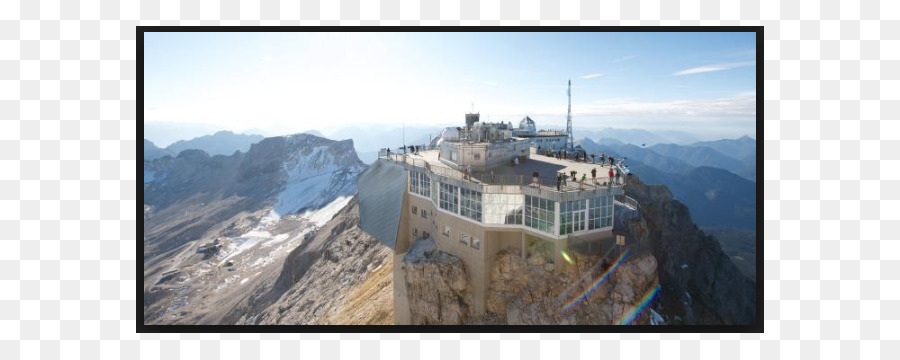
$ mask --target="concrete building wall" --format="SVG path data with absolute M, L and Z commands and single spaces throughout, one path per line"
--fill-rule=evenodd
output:
M 475 313 L 479 314 L 485 312 L 485 296 L 487 292 L 484 280 L 487 276 L 485 269 L 486 244 L 484 227 L 476 223 L 457 216 L 451 215 L 441 210 L 435 210 L 436 216 L 435 221 L 437 225 L 437 233 L 435 237 L 438 248 L 460 258 L 465 265 L 473 296 Z M 469 244 L 464 244 L 460 242 L 462 232 L 469 236 Z M 473 239 L 480 239 L 480 246 L 477 250 L 471 246 Z M 447 226 L 450 230 L 449 236 L 444 233 Z
M 465 265 L 472 295 L 475 314 L 483 314 L 486 310 L 486 300 L 496 254 L 505 249 L 515 249 L 524 255 L 528 252 L 526 239 L 539 240 L 546 245 L 545 249 L 557 268 L 562 269 L 567 265 L 561 255 L 562 250 L 568 251 L 569 238 L 553 239 L 532 229 L 514 228 L 506 228 L 502 225 L 493 227 L 446 212 L 435 205 L 432 198 L 427 198 L 405 192 L 403 197 L 398 236 L 396 243 L 394 269 L 395 324 L 409 324 L 410 318 L 408 300 L 404 275 L 401 268 L 403 257 L 413 241 L 425 236 L 425 232 L 430 234 L 440 250 L 459 257 Z M 612 235 L 611 230 L 602 232 L 573 236 L 572 243 L 581 243 L 598 238 L 610 239 Z M 469 235 L 469 243 L 465 244 L 460 242 L 461 232 Z M 480 246 L 477 250 L 471 246 L 474 238 L 480 239 Z M 450 228 L 449 236 L 445 234 L 445 226 Z M 421 217 L 422 212 L 427 213 L 425 218 Z M 411 211 L 414 206 L 416 211 Z

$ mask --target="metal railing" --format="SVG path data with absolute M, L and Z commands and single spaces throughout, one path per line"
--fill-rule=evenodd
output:
M 389 154 L 385 151 L 379 151 L 379 157 L 385 159 L 405 164 L 410 167 L 422 169 L 431 174 L 447 178 L 471 182 L 475 184 L 486 186 L 516 186 L 521 187 L 525 186 L 551 193 L 575 193 L 588 190 L 600 190 L 614 188 L 619 188 L 625 184 L 624 178 L 611 178 L 607 177 L 587 178 L 583 181 L 579 180 L 566 179 L 558 184 L 556 177 L 540 177 L 536 178 L 526 175 L 503 174 L 499 175 L 488 172 L 475 172 L 468 174 L 464 171 L 442 166 L 433 166 L 423 159 L 405 154 L 396 154 L 392 152 Z
M 615 197 L 615 201 L 623 204 L 632 208 L 636 210 L 639 209 L 639 202 L 633 198 L 629 196 L 622 194 L 624 195 L 616 195 Z

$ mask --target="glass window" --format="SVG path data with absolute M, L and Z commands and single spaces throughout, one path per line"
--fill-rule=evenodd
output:
M 461 232 L 460 235 L 460 243 L 467 246 L 469 245 L 469 240 L 470 238 L 468 234 Z
M 461 188 L 460 191 L 460 214 L 468 218 L 478 221 L 482 221 L 482 193 L 477 191 Z
M 484 222 L 491 224 L 500 224 L 523 225 L 524 195 L 518 194 L 497 194 L 485 193 L 483 196 L 484 202 L 483 206 L 484 210 Z
M 472 238 L 471 243 L 471 247 L 475 249 L 480 249 L 480 239 L 476 238 Z
M 430 178 L 426 173 L 414 171 L 410 173 L 409 191 L 416 194 L 427 197 L 431 197 L 431 182 Z
M 585 200 L 575 200 L 577 201 L 560 202 L 560 235 L 563 235 L 584 230 L 584 223 L 585 217 L 584 210 L 586 209 Z
M 415 215 L 416 214 L 418 214 L 418 210 L 416 206 L 412 206 L 411 209 L 411 213 Z
M 450 237 L 451 233 L 451 228 L 449 226 L 445 226 L 444 228 L 443 235 L 449 237 Z
M 606 195 L 590 199 L 590 205 L 588 221 L 588 229 L 598 229 L 612 226 L 613 206 L 612 195 Z
M 549 233 L 554 233 L 555 221 L 555 202 L 542 198 L 526 195 L 525 206 L 525 225 L 532 228 Z
M 426 209 L 422 209 L 422 211 L 420 213 L 422 218 L 428 219 L 427 218 L 428 216 L 427 215 L 428 211 Z
M 458 191 L 458 187 L 456 186 L 443 183 L 440 183 L 440 208 L 457 214 L 459 213 Z

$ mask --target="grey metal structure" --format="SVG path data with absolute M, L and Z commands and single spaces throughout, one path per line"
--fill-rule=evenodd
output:
M 385 245 L 393 249 L 396 242 L 400 220 L 402 203 L 406 187 L 407 174 L 403 165 L 392 161 L 378 160 L 358 176 L 359 207 L 360 213 L 360 227 L 369 234 Z
M 568 92 L 567 90 L 568 97 L 568 101 L 567 124 L 567 148 L 570 152 L 574 150 L 574 144 L 573 129 L 571 109 L 571 79 L 568 82 Z

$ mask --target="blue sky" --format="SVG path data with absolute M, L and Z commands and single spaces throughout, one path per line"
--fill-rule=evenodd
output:
M 144 35 L 145 121 L 209 124 L 228 130 L 273 129 L 288 132 L 316 129 L 326 134 L 343 127 L 366 123 L 455 126 L 462 122 L 464 112 L 474 109 L 481 112 L 483 120 L 516 122 L 527 114 L 545 128 L 562 128 L 565 124 L 567 79 L 573 79 L 573 116 L 577 127 L 592 128 L 611 127 L 685 131 L 708 136 L 733 137 L 748 135 L 755 137 L 756 42 L 754 33 L 301 33 L 149 33 Z

